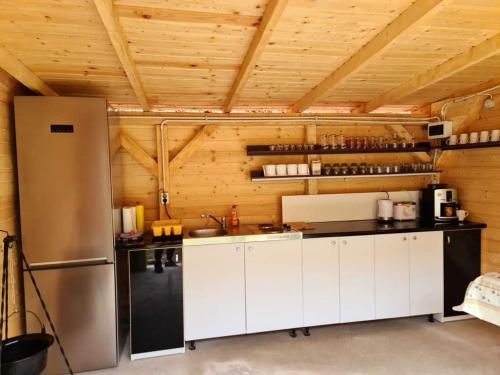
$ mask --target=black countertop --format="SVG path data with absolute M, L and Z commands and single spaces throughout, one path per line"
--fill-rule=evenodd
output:
M 405 221 L 395 222 L 388 224 L 383 224 L 375 220 L 362 220 L 358 221 L 312 222 L 310 224 L 316 228 L 312 230 L 302 230 L 303 238 L 329 237 L 346 236 L 366 235 L 395 233 L 416 232 L 455 230 L 482 229 L 486 228 L 486 224 L 481 223 L 469 222 L 468 221 L 461 223 L 456 222 L 452 223 L 430 223 L 417 220 L 413 221 Z
M 143 235 L 142 239 L 136 240 L 123 241 L 119 239 L 115 240 L 115 251 L 130 251 L 143 250 L 162 249 L 171 248 L 175 247 L 182 246 L 182 235 L 176 236 L 171 236 L 153 237 L 152 233 L 148 232 Z

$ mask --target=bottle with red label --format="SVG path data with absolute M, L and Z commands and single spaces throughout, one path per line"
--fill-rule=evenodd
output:
M 233 205 L 231 209 L 230 216 L 230 225 L 233 227 L 238 227 L 239 225 L 239 212 L 238 207 L 237 205 Z

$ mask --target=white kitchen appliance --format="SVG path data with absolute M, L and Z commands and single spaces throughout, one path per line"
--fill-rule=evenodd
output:
M 401 201 L 394 204 L 393 212 L 394 220 L 400 221 L 411 220 L 415 220 L 417 211 L 416 207 L 416 203 L 411 201 Z
M 440 122 L 436 122 L 428 123 L 428 139 L 437 139 L 446 138 L 452 135 L 452 121 L 438 121 Z
M 389 222 L 393 221 L 393 202 L 391 199 L 387 198 L 388 199 L 382 199 L 378 200 L 378 206 L 377 217 L 378 221 L 385 222 Z

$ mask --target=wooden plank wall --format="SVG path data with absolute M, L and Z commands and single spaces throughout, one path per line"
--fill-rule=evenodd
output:
M 205 219 L 200 219 L 200 214 L 206 212 L 219 216 L 227 215 L 232 204 L 238 204 L 240 208 L 241 223 L 279 222 L 281 218 L 281 195 L 305 194 L 305 185 L 303 181 L 279 183 L 252 183 L 249 178 L 250 171 L 270 163 L 299 163 L 304 161 L 304 156 L 247 157 L 245 149 L 247 144 L 294 143 L 305 143 L 305 124 L 269 123 L 250 124 L 221 124 L 179 169 L 170 171 L 170 213 L 173 217 L 182 219 L 186 226 L 206 225 Z M 146 225 L 158 218 L 158 188 L 156 179 L 122 148 L 118 153 L 113 163 L 115 187 L 119 190 L 122 198 L 120 203 L 127 205 L 139 202 L 145 205 Z M 422 177 L 406 178 L 385 178 L 365 180 L 335 181 L 323 181 L 319 183 L 319 193 L 334 193 L 397 190 L 405 189 L 412 190 L 418 189 L 428 184 L 428 178 Z M 111 132 L 123 131 L 136 140 L 150 156 L 156 157 L 156 139 L 155 128 L 161 121 L 156 118 L 127 118 L 109 117 Z M 170 160 L 190 141 L 204 124 L 176 123 L 168 125 L 167 135 Z M 409 154 L 365 155 L 322 156 L 323 162 L 356 162 L 379 163 L 408 162 L 412 160 Z M 342 133 L 346 135 L 389 135 L 384 126 L 318 126 L 318 135 L 325 133 Z M 421 127 L 409 127 L 410 131 L 419 139 L 424 137 Z
M 459 198 L 464 208 L 470 211 L 470 220 L 485 222 L 489 227 L 483 231 L 482 262 L 482 272 L 500 271 L 500 148 L 486 148 L 484 149 L 452 151 L 445 154 L 442 159 L 442 166 L 444 170 L 441 181 L 459 189 Z M 494 109 L 484 109 L 479 113 L 479 118 L 463 131 L 465 132 L 487 130 L 500 129 L 500 94 L 495 95 L 496 105 Z M 469 113 L 472 106 L 473 100 L 462 103 L 456 103 L 449 107 L 447 118 L 458 121 Z
M 15 157 L 14 118 L 13 111 L 13 95 L 20 93 L 20 85 L 6 73 L 0 69 L 0 229 L 5 230 L 13 234 L 19 234 L 18 218 L 17 187 Z M 20 263 L 14 250 L 11 255 L 9 267 L 10 267 L 9 287 L 10 299 L 9 311 L 14 311 L 22 308 L 22 302 L 20 295 L 22 288 L 20 268 Z M 19 333 L 23 326 L 15 316 L 9 324 L 9 336 Z M 3 254 L 3 242 L 0 252 Z M 3 256 L 0 259 L 0 266 L 2 263 Z M 5 234 L 0 234 L 2 240 Z

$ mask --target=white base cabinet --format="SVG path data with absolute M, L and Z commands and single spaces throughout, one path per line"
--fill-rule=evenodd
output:
M 419 315 L 435 313 L 442 313 L 444 308 L 444 273 L 443 258 L 444 254 L 443 245 L 443 232 L 438 231 L 434 232 L 430 232 L 408 233 L 409 240 L 410 276 L 410 315 Z
M 260 242 L 250 242 L 245 244 L 246 297 L 246 303 L 247 333 L 251 333 L 292 328 L 298 328 L 303 326 L 302 289 L 302 240 L 293 240 L 274 241 Z
M 410 296 L 409 255 L 409 247 L 408 234 L 375 235 L 375 293 L 376 299 L 375 315 L 376 319 L 381 319 L 398 317 L 410 315 Z
M 340 244 L 339 250 L 340 284 L 340 323 L 350 322 L 369 320 L 375 319 L 375 286 L 374 263 L 374 236 L 370 235 L 364 236 L 356 236 L 339 238 Z
M 312 238 L 303 240 L 302 258 L 303 264 L 303 292 L 304 326 L 308 327 L 337 323 L 340 321 L 339 286 L 339 242 L 338 238 Z
M 229 244 L 194 246 L 184 246 L 183 251 L 184 314 L 185 340 L 193 340 L 242 334 L 246 333 L 245 296 L 245 274 L 244 243 Z

